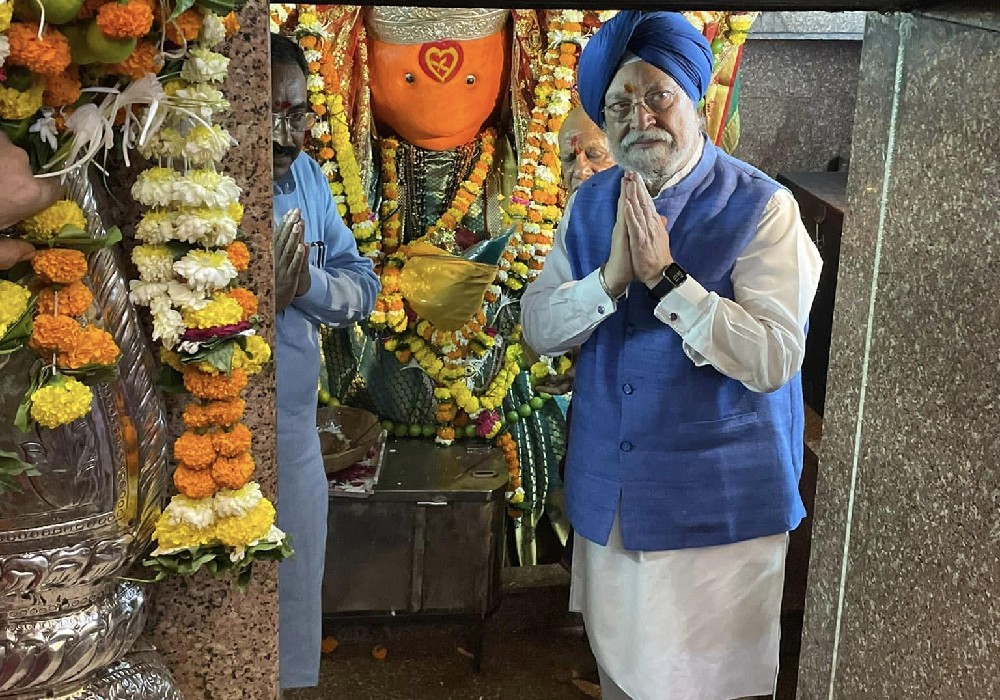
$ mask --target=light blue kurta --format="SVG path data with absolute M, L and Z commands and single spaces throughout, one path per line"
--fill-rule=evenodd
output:
M 288 210 L 300 208 L 305 225 L 305 243 L 325 242 L 325 263 L 311 256 L 311 288 L 276 317 L 278 512 L 279 527 L 289 534 L 296 555 L 281 564 L 279 571 L 279 632 L 280 684 L 282 688 L 309 687 L 318 683 L 321 637 L 321 589 L 325 558 L 328 494 L 316 424 L 317 393 L 320 368 L 318 324 L 342 328 L 370 315 L 380 288 L 371 261 L 360 256 L 352 234 L 339 216 L 326 179 L 316 162 L 303 153 L 295 160 L 288 175 L 274 183 L 274 213 L 276 225 Z

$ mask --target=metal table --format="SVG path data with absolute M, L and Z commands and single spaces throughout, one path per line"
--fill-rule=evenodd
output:
M 503 556 L 507 475 L 503 453 L 484 444 L 466 443 L 443 449 L 425 441 L 389 441 L 372 492 L 350 498 L 331 492 L 322 610 L 327 621 L 366 619 L 388 621 L 450 618 L 467 620 L 473 628 L 473 665 L 477 672 L 481 664 L 484 622 L 500 603 L 500 581 Z

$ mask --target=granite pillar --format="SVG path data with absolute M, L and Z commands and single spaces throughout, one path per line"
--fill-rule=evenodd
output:
M 208 574 L 163 582 L 156 589 L 150 636 L 163 655 L 187 700 L 273 700 L 278 696 L 277 611 L 277 566 L 269 564 L 256 567 L 250 590 L 244 595 L 232 583 L 213 580 Z M 223 89 L 233 108 L 224 124 L 238 142 L 223 165 L 242 187 L 246 213 L 242 226 L 253 261 L 247 283 L 260 297 L 261 334 L 273 345 L 272 190 L 270 128 L 270 86 L 268 4 L 259 0 L 249 0 L 240 13 L 241 31 L 229 42 L 225 52 L 231 59 L 228 79 Z M 275 380 L 272 366 L 250 380 L 245 421 L 254 432 L 255 479 L 260 482 L 264 494 L 273 500 L 276 494 L 275 434 Z
M 804 700 L 946 698 L 956 700 L 1000 697 L 1000 576 L 997 465 L 1000 449 L 996 418 L 1000 393 L 1000 313 L 996 270 L 1000 261 L 1000 137 L 995 116 L 1000 105 L 1000 18 L 996 15 L 954 13 L 869 16 L 861 65 L 849 187 L 849 213 L 843 235 L 813 541 L 798 697 Z

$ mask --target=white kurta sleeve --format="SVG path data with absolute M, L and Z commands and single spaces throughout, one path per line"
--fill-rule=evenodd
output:
M 547 256 L 544 268 L 538 278 L 527 287 L 521 301 L 522 331 L 524 339 L 532 349 L 541 354 L 550 355 L 563 354 L 583 344 L 600 323 L 616 311 L 616 302 L 605 292 L 599 277 L 599 270 L 595 270 L 579 280 L 574 278 L 565 242 L 565 236 L 572 210 L 572 199 L 558 227 L 553 247 Z
M 753 391 L 768 392 L 780 388 L 800 369 L 805 351 L 805 327 L 819 280 L 822 261 L 801 220 L 797 203 L 788 191 L 780 188 L 767 204 L 753 239 L 735 263 L 731 277 L 735 299 L 730 300 L 708 291 L 692 277 L 665 296 L 655 310 L 656 317 L 673 328 L 682 337 L 685 352 L 697 366 L 711 365 L 723 374 L 739 381 Z

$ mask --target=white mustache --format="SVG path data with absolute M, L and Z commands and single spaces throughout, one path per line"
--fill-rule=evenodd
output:
M 673 144 L 673 139 L 670 133 L 664 130 L 654 128 L 641 131 L 631 131 L 622 139 L 621 146 L 623 149 L 627 149 L 634 145 L 637 141 L 661 141 L 669 144 Z

